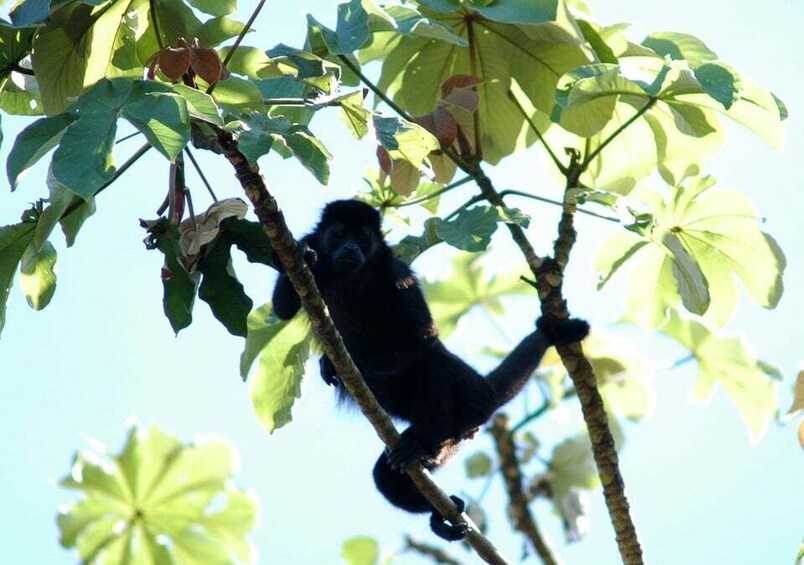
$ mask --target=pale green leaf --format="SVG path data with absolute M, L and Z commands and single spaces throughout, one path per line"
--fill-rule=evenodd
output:
M 74 504 L 61 508 L 57 520 L 61 533 L 60 542 L 66 547 L 76 547 L 84 562 L 165 565 L 184 563 L 231 565 L 254 562 L 254 553 L 246 536 L 254 526 L 256 518 L 256 503 L 252 497 L 233 485 L 232 475 L 236 468 L 236 455 L 228 444 L 217 438 L 202 438 L 194 443 L 186 444 L 156 427 L 136 425 L 130 429 L 122 452 L 117 455 L 106 454 L 103 446 L 77 453 L 71 474 L 62 481 L 62 486 L 83 491 L 84 497 Z
M 706 400 L 713 391 L 715 385 L 719 385 L 737 407 L 749 433 L 750 441 L 755 444 L 762 438 L 778 409 L 777 384 L 768 373 L 744 338 L 740 336 L 722 337 L 704 322 L 682 318 L 674 311 L 668 322 L 661 331 L 688 348 L 698 361 L 699 369 L 693 393 L 696 400 Z
M 122 0 L 117 2 L 104 3 L 96 7 L 80 2 L 72 2 L 63 4 L 52 12 L 48 21 L 37 33 L 34 42 L 33 68 L 37 78 L 46 113 L 52 115 L 62 111 L 68 106 L 70 97 L 80 96 L 85 90 L 107 76 L 120 76 L 126 69 L 111 71 L 116 63 L 115 55 L 120 58 L 121 45 L 133 49 L 133 41 L 120 41 L 120 37 L 126 34 L 126 14 L 131 10 L 138 0 Z M 138 70 L 141 77 L 141 66 Z
M 22 223 L 0 227 L 0 332 L 2 332 L 5 322 L 6 305 L 11 285 L 19 263 L 34 237 L 36 225 L 35 223 Z
M 251 312 L 248 319 L 248 332 L 245 350 L 241 357 L 241 375 L 245 379 L 254 360 L 258 359 L 258 366 L 249 383 L 249 389 L 255 414 L 263 429 L 270 433 L 290 422 L 292 405 L 301 394 L 300 386 L 304 371 L 304 364 L 309 356 L 312 336 L 306 316 L 298 315 L 290 321 L 279 321 L 274 314 L 269 303 Z
M 54 269 L 57 259 L 57 252 L 50 242 L 46 242 L 39 248 L 34 243 L 30 244 L 21 258 L 20 267 L 20 284 L 30 307 L 35 310 L 41 310 L 47 306 L 55 293 L 57 277 Z
M 475 478 L 487 476 L 492 472 L 492 461 L 488 454 L 481 452 L 476 452 L 464 460 L 466 474 L 468 478 Z
M 479 263 L 481 255 L 464 253 L 456 256 L 453 261 L 453 271 L 447 278 L 434 282 L 423 281 L 422 286 L 432 313 L 439 327 L 441 336 L 447 336 L 454 330 L 460 318 L 477 306 L 497 315 L 503 314 L 500 298 L 504 296 L 527 295 L 535 292 L 531 286 L 520 280 L 521 271 L 513 271 L 491 276 L 484 272 Z
M 341 552 L 341 557 L 350 565 L 377 565 L 379 562 L 380 551 L 378 542 L 372 538 L 365 536 L 356 536 L 346 540 L 343 544 Z

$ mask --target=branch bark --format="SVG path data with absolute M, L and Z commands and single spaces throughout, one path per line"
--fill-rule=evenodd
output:
M 339 333 L 328 314 L 313 277 L 303 258 L 302 249 L 289 230 L 277 202 L 268 190 L 265 182 L 256 165 L 251 166 L 243 154 L 238 150 L 236 137 L 230 132 L 218 129 L 216 141 L 211 146 L 203 143 L 204 147 L 223 154 L 231 164 L 239 181 L 286 272 L 301 300 L 302 306 L 309 318 L 314 332 L 325 353 L 332 361 L 340 378 L 384 443 L 391 448 L 398 441 L 399 435 L 389 417 L 369 389 L 346 349 Z M 487 564 L 506 565 L 506 561 L 489 540 L 483 535 L 466 515 L 458 512 L 457 508 L 449 498 L 433 481 L 429 471 L 418 465 L 407 472 L 420 491 L 437 510 L 454 524 L 465 523 L 472 527 L 465 540 Z
M 500 463 L 500 467 L 504 480 L 509 499 L 509 512 L 513 522 L 514 528 L 528 538 L 537 554 L 545 565 L 558 565 L 554 555 L 542 536 L 528 506 L 528 500 L 522 488 L 522 475 L 511 432 L 507 415 L 503 413 L 497 413 L 494 418 L 490 431 L 494 439 Z

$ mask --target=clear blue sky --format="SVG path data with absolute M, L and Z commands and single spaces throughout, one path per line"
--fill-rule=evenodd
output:
M 98 213 L 88 221 L 72 250 L 59 244 L 59 286 L 52 304 L 40 314 L 30 311 L 17 288 L 13 288 L 1 343 L 0 418 L 3 457 L 0 466 L 0 561 L 10 564 L 75 564 L 77 555 L 59 548 L 54 518 L 58 503 L 72 499 L 51 481 L 67 472 L 72 453 L 94 436 L 118 451 L 128 417 L 151 420 L 189 440 L 195 433 L 221 433 L 241 449 L 242 482 L 258 491 L 263 517 L 253 536 L 263 563 L 287 565 L 338 564 L 341 540 L 356 534 L 374 535 L 389 550 L 408 532 L 432 541 L 425 518 L 407 516 L 387 505 L 373 489 L 369 471 L 381 447 L 367 423 L 357 416 L 337 411 L 314 369 L 305 381 L 293 424 L 269 437 L 259 429 L 237 370 L 242 341 L 227 334 L 201 303 L 196 304 L 195 323 L 176 339 L 161 312 L 160 255 L 145 251 L 137 218 L 152 218 L 164 195 L 167 164 L 154 155 L 136 166 L 98 199 Z M 793 426 L 772 427 L 760 445 L 751 447 L 736 411 L 722 393 L 706 408 L 685 402 L 695 367 L 656 376 L 657 404 L 652 419 L 626 428 L 627 442 L 620 461 L 648 562 L 654 565 L 728 563 L 732 565 L 790 564 L 804 533 L 804 452 L 798 447 Z M 708 166 L 723 185 L 745 190 L 767 220 L 764 228 L 776 237 L 787 254 L 786 293 L 777 311 L 765 311 L 745 301 L 730 328 L 744 331 L 762 358 L 778 366 L 790 379 L 801 366 L 800 314 L 804 309 L 800 223 L 804 216 L 803 133 L 804 52 L 799 45 L 804 9 L 799 2 L 681 1 L 670 3 L 591 0 L 588 5 L 602 22 L 632 21 L 631 38 L 639 40 L 650 30 L 684 31 L 700 37 L 726 61 L 743 70 L 786 102 L 790 112 L 788 144 L 781 155 L 738 127 L 731 128 L 724 149 Z M 295 162 L 266 157 L 261 166 L 298 234 L 307 229 L 324 201 L 353 194 L 362 184 L 361 175 L 373 162 L 373 146 L 352 141 L 335 117 L 316 119 L 312 128 L 336 154 L 330 186 L 324 189 Z M 612 227 L 584 219 L 567 290 L 572 310 L 601 327 L 619 315 L 617 287 L 599 294 L 589 265 L 596 246 Z M 616 565 L 619 561 L 600 492 L 593 494 L 591 535 L 581 543 L 566 547 L 556 520 L 545 503 L 536 504 L 537 518 L 566 564 Z M 265 47 L 281 42 L 300 46 L 304 31 L 303 9 L 325 22 L 333 20 L 336 3 L 322 0 L 269 1 L 248 43 Z M 14 223 L 27 203 L 45 194 L 41 167 L 25 179 L 17 192 L 0 194 L 0 224 Z M 241 262 L 238 272 L 257 302 L 269 299 L 273 273 Z M 520 160 L 493 171 L 499 186 L 527 188 L 548 186 L 543 178 L 524 184 L 525 161 Z M 465 327 L 449 345 L 468 358 L 491 330 L 477 317 L 477 332 Z M 207 159 L 218 195 L 240 195 L 237 183 L 222 160 Z M 518 557 L 521 542 L 509 534 L 502 514 L 494 510 L 491 536 L 509 556 Z M 537 208 L 532 237 L 544 249 L 554 230 L 555 209 Z M 447 490 L 477 493 L 479 485 L 467 483 L 457 462 L 437 476 Z M 657 361 L 672 359 L 679 351 L 656 338 L 639 341 Z M 2 162 L 23 121 L 3 117 Z M 503 321 L 513 337 L 525 332 L 533 316 L 527 312 Z M 538 430 L 547 434 L 574 432 L 556 418 Z M 496 482 L 487 502 L 487 509 L 502 508 L 502 487 Z M 494 240 L 506 260 L 516 261 L 503 234 Z M 425 261 L 418 268 L 423 276 L 439 275 L 438 264 Z M 788 407 L 790 380 L 782 387 L 782 409 Z M 466 564 L 476 561 L 458 547 L 451 548 Z M 488 445 L 483 437 L 464 450 L 468 453 Z M 242 14 L 249 11 L 255 2 L 241 2 Z M 406 555 L 397 563 L 422 563 Z M 555 197 L 556 187 L 543 191 Z

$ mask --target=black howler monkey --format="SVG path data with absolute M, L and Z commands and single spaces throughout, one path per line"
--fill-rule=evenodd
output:
M 581 340 L 588 334 L 588 324 L 580 319 L 561 320 L 543 317 L 537 322 L 537 329 L 522 340 L 497 368 L 484 378 L 444 346 L 418 283 L 409 266 L 394 257 L 381 232 L 379 213 L 367 204 L 351 200 L 328 203 L 315 230 L 301 240 L 307 247 L 306 257 L 331 315 L 354 361 L 381 405 L 392 416 L 411 423 L 393 449 L 380 455 L 373 472 L 376 487 L 393 505 L 410 512 L 432 512 L 431 528 L 438 536 L 451 541 L 465 536 L 466 529 L 448 524 L 421 494 L 404 471 L 411 463 L 420 462 L 429 470 L 437 468 L 456 452 L 460 441 L 472 436 L 494 411 L 516 395 L 536 368 L 550 344 Z M 300 308 L 300 301 L 287 276 L 280 274 L 273 293 L 273 306 L 278 318 L 292 318 Z M 339 382 L 331 361 L 325 355 L 321 360 L 321 376 L 329 386 Z M 350 398 L 344 387 L 338 387 L 344 401 Z M 464 505 L 460 499 L 453 497 L 460 508 Z

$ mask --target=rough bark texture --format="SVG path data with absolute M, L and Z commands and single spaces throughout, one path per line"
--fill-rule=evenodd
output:
M 509 500 L 509 513 L 515 529 L 523 534 L 531 543 L 536 553 L 545 565 L 558 565 L 551 550 L 543 538 L 528 506 L 528 499 L 523 490 L 522 485 L 523 481 L 519 462 L 510 430 L 508 416 L 502 413 L 497 413 L 494 418 L 490 431 L 494 439 Z
M 209 148 L 224 155 L 233 167 L 236 175 L 277 255 L 284 266 L 287 275 L 300 297 L 302 305 L 311 322 L 313 330 L 325 353 L 332 361 L 340 378 L 384 443 L 391 447 L 398 441 L 399 435 L 388 415 L 379 404 L 355 366 L 337 330 L 328 314 L 326 307 L 303 257 L 300 246 L 289 230 L 276 201 L 269 191 L 257 166 L 251 166 L 237 147 L 237 141 L 231 132 L 219 131 L 215 146 Z M 454 524 L 467 522 L 472 528 L 466 540 L 483 560 L 490 564 L 503 565 L 508 563 L 491 543 L 465 515 L 457 512 L 457 508 L 449 498 L 433 481 L 429 472 L 418 465 L 407 472 L 417 487 L 439 512 Z

